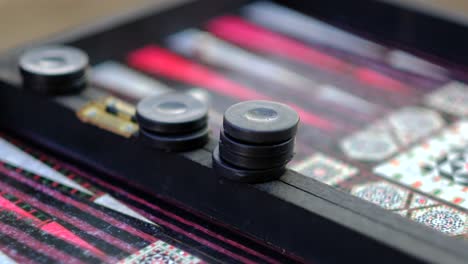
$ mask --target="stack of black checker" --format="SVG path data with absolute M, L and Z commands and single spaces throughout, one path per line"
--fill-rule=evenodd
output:
M 225 113 L 223 123 L 223 129 L 220 134 L 220 140 L 219 145 L 215 150 L 213 154 L 213 166 L 219 175 L 235 181 L 246 182 L 261 182 L 275 179 L 281 176 L 285 171 L 286 165 L 292 158 L 294 154 L 295 135 L 298 127 L 299 117 L 297 113 L 291 108 L 283 104 L 267 101 L 246 101 L 231 106 Z
M 43 46 L 30 49 L 21 55 L 19 62 L 19 68 L 22 78 L 24 88 L 28 90 L 43 94 L 57 95 L 77 93 L 85 89 L 87 82 L 87 71 L 89 60 L 87 54 L 75 47 L 54 45 L 55 46 Z
M 208 106 L 203 102 L 187 94 L 181 93 L 170 93 L 162 95 L 158 95 L 146 98 L 142 100 L 137 104 L 136 113 L 136 118 L 140 126 L 139 137 L 144 143 L 152 147 L 168 151 L 185 151 L 195 149 L 200 147 L 207 143 L 209 134 L 208 123 Z

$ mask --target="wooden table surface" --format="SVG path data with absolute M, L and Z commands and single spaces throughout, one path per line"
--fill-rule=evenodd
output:
M 384 1 L 402 4 L 413 9 L 421 11 L 453 21 L 463 25 L 468 26 L 468 0 L 380 0 Z
M 90 24 L 104 17 L 114 14 L 123 13 L 132 9 L 139 8 L 145 5 L 155 4 L 155 2 L 169 2 L 166 0 L 0 0 L 0 52 L 4 50 L 29 41 L 42 38 L 75 28 L 80 25 L 86 24 Z

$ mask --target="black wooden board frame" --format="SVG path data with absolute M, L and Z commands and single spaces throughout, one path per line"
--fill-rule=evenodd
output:
M 443 263 L 466 263 L 468 258 L 467 242 L 447 237 L 381 208 L 289 170 L 281 180 L 268 183 L 251 185 L 234 183 L 217 177 L 211 168 L 211 151 L 217 143 L 212 140 L 205 148 L 184 154 L 171 154 L 148 148 L 134 139 L 127 140 L 79 121 L 71 110 L 66 109 L 51 99 L 30 94 L 14 87 L 18 77 L 14 71 L 17 54 L 26 47 L 21 47 L 2 56 L 0 60 L 0 75 L 10 83 L 0 82 L 0 128 L 73 161 L 106 177 L 112 177 L 137 186 L 146 192 L 155 193 L 250 236 L 273 245 L 308 262 L 331 262 L 360 261 L 378 263 L 428 262 Z M 148 42 L 156 42 L 164 36 L 178 29 L 199 24 L 206 19 L 237 8 L 248 1 L 231 1 L 206 0 L 186 3 L 169 9 L 147 8 L 78 30 L 46 41 L 71 44 L 87 51 L 93 64 L 110 58 L 119 60 L 121 55 Z M 338 24 L 348 23 L 358 32 L 368 32 L 371 36 L 382 33 L 365 26 L 362 17 L 356 18 L 360 11 L 358 7 L 333 0 L 323 1 L 278 1 L 284 4 Z M 417 21 L 429 20 L 441 27 L 445 25 L 458 34 L 458 26 L 411 11 L 402 10 L 379 2 L 359 0 L 358 5 L 370 5 L 375 13 L 383 14 L 393 19 L 397 26 L 398 15 Z M 387 31 L 381 39 L 385 42 L 398 43 L 458 64 L 465 64 L 462 60 L 453 60 L 443 47 L 427 47 L 399 36 L 396 29 Z M 373 25 L 380 21 L 381 16 L 370 16 L 366 24 Z M 459 54 L 466 55 L 466 51 L 459 49 Z M 143 36 L 136 28 L 146 31 Z

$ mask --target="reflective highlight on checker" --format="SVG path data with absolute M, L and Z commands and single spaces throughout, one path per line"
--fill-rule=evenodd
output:
M 208 140 L 209 131 L 208 126 L 208 106 L 203 102 L 187 94 L 181 93 L 167 93 L 169 94 L 157 95 L 148 97 L 142 100 L 137 104 L 136 113 L 136 118 L 140 126 L 139 138 L 146 144 L 152 147 L 168 151 L 183 151 L 195 149 L 204 145 Z
M 89 62 L 87 54 L 77 48 L 66 46 L 55 45 L 53 46 L 45 46 L 33 48 L 23 53 L 19 60 L 19 68 L 22 78 L 24 88 L 38 93 L 55 95 L 60 94 L 68 94 L 80 92 L 86 87 L 87 82 L 87 78 L 86 74 Z

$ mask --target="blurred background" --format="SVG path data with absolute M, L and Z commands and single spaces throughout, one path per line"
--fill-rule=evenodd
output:
M 130 10 L 156 4 L 166 5 L 173 0 L 0 0 L 0 52 L 16 45 L 71 29 L 83 24 L 90 24 L 115 13 L 124 13 Z
M 4 50 L 35 39 L 41 38 L 74 28 L 83 24 L 91 24 L 94 22 L 113 14 L 122 13 L 134 9 L 156 4 L 165 5 L 181 0 L 0 0 L 0 52 Z M 381 0 L 389 2 L 397 2 L 419 10 L 426 10 L 463 23 L 468 22 L 466 18 L 468 13 L 468 0 Z

